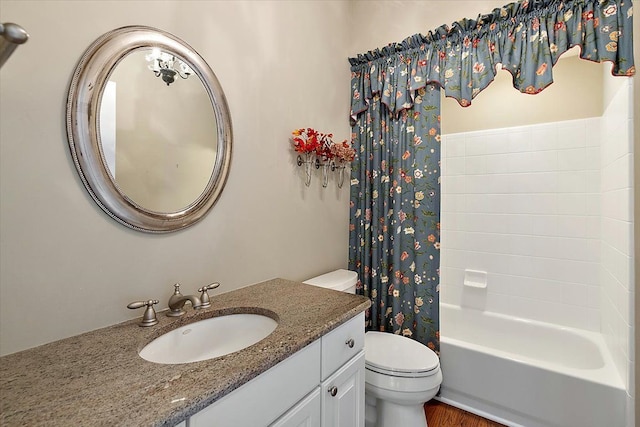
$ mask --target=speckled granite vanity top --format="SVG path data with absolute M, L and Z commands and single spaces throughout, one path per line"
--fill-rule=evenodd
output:
M 370 306 L 366 298 L 281 279 L 274 279 L 262 283 L 214 296 L 211 308 L 197 311 L 190 308 L 182 318 L 170 318 L 158 312 L 159 325 L 149 328 L 138 327 L 137 319 L 2 357 L 0 361 L 0 425 L 14 426 L 39 425 L 172 426 L 197 412 L 265 371 Z M 277 318 L 279 325 L 270 336 L 247 349 L 211 360 L 179 365 L 162 365 L 145 361 L 137 354 L 142 347 L 157 337 L 184 324 L 210 317 L 238 312 L 266 314 Z

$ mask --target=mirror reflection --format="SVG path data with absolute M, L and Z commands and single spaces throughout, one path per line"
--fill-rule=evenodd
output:
M 187 64 L 173 55 L 155 48 L 141 48 L 133 51 L 124 57 L 113 70 L 103 91 L 99 114 L 99 130 L 102 152 L 110 174 L 120 191 L 138 205 L 147 210 L 166 213 L 180 211 L 194 202 L 205 190 L 213 172 L 216 159 L 218 129 L 212 104 L 204 85 Z

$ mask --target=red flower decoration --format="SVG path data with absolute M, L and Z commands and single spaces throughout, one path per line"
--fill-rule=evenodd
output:
M 332 140 L 333 134 L 320 134 L 319 138 L 320 142 L 318 147 L 316 150 L 316 154 L 324 160 L 330 160 L 334 158 L 334 154 L 331 149 L 332 144 L 333 144 Z
M 301 128 L 293 131 L 291 140 L 295 151 L 302 154 L 311 154 L 315 153 L 322 161 L 328 161 L 336 159 L 342 162 L 351 162 L 355 157 L 355 151 L 346 140 L 339 143 L 334 143 L 332 139 L 334 134 L 327 134 L 321 133 L 311 128 Z
M 340 143 L 332 143 L 330 147 L 330 151 L 332 152 L 333 157 L 343 162 L 352 162 L 355 157 L 355 151 L 347 141 L 346 139 Z
M 318 132 L 311 128 L 306 129 L 302 128 L 293 131 L 292 134 L 293 135 L 292 140 L 294 146 L 294 150 L 299 153 L 311 153 L 316 152 L 320 144 L 319 140 L 319 136 Z

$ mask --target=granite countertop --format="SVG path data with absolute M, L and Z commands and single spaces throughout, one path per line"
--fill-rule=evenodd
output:
M 363 296 L 353 295 L 282 279 L 275 279 L 212 297 L 212 307 L 195 311 L 187 305 L 187 314 L 179 318 L 170 318 L 158 312 L 159 325 L 148 328 L 139 328 L 137 319 L 12 354 L 0 358 L 0 426 L 68 425 L 143 426 L 173 426 L 239 387 L 369 307 L 370 301 Z M 162 334 L 185 324 L 215 316 L 233 313 L 255 313 L 268 315 L 278 320 L 278 327 L 271 335 L 247 349 L 214 359 L 187 364 L 165 365 L 145 361 L 137 354 L 146 344 Z

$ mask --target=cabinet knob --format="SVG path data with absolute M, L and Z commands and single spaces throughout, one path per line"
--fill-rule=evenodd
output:
M 328 389 L 329 394 L 333 397 L 335 397 L 337 394 L 338 390 L 336 386 L 332 386 L 332 387 Z
M 355 343 L 353 338 L 349 338 L 351 339 L 348 339 L 345 343 L 349 348 L 353 348 Z

